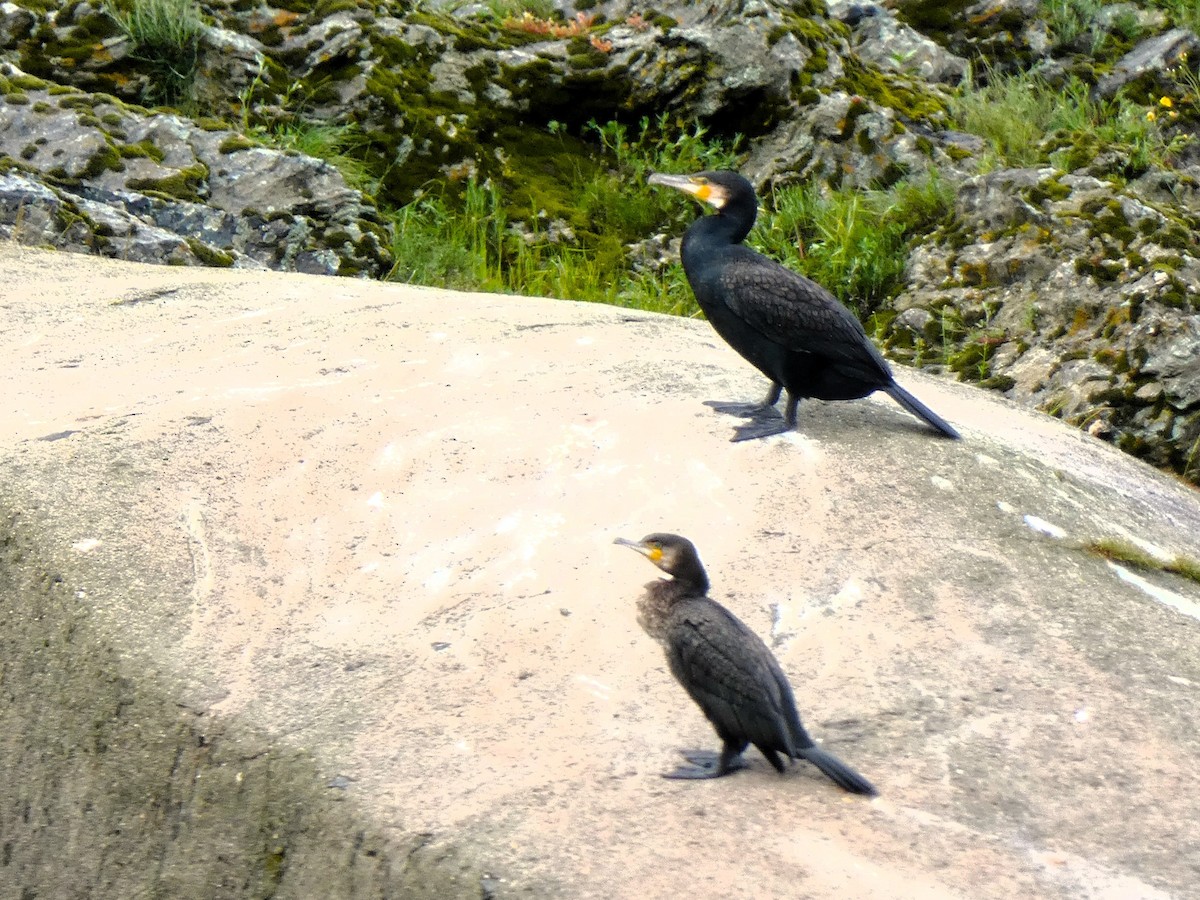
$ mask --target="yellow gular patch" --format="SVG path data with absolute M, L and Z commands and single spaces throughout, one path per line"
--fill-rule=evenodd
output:
M 649 550 L 648 557 L 651 561 L 655 562 L 659 561 L 663 557 L 663 553 L 661 547 L 654 547 Z
M 712 194 L 712 187 L 706 183 L 697 188 L 694 195 L 700 200 L 706 202 L 708 201 Z

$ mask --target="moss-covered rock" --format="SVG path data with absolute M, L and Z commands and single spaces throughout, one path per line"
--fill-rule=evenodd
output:
M 182 119 L 132 107 L 111 96 L 76 91 L 56 94 L 26 79 L 33 103 L 7 106 L 8 114 L 0 119 L 0 153 L 10 157 L 20 178 L 11 185 L 12 202 L 2 218 L 18 239 L 132 259 L 187 264 L 229 265 L 235 263 L 303 267 L 305 271 L 380 275 L 390 267 L 389 238 L 374 208 L 348 187 L 337 171 L 316 159 L 257 147 L 234 155 L 226 152 L 238 134 L 199 128 Z M 38 204 L 45 212 L 32 217 L 20 198 L 31 196 L 30 179 L 36 176 L 48 183 Z M 289 223 L 282 232 L 264 231 L 264 217 L 243 212 L 253 205 Z M 10 85 L 25 77 L 14 67 L 6 67 L 2 76 Z M 331 243 L 324 235 L 339 235 Z
M 1200 406 L 1200 346 L 1192 312 L 1200 298 L 1200 219 L 1157 200 L 1156 182 L 1147 182 L 1145 191 L 1090 177 L 1043 170 L 1004 170 L 972 179 L 959 191 L 955 219 L 916 250 L 910 262 L 910 286 L 894 301 L 901 314 L 885 329 L 884 342 L 907 358 L 927 362 L 938 359 L 960 376 L 1034 404 L 1159 465 L 1167 466 L 1200 484 L 1200 470 L 1189 460 L 1190 446 L 1175 439 L 1192 426 L 1176 429 L 1174 416 L 1190 417 Z M 942 326 L 932 334 L 914 331 L 914 324 Z M 984 321 L 972 317 L 981 305 L 989 309 Z

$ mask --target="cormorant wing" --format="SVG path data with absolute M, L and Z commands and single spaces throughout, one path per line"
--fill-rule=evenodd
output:
M 721 297 L 731 310 L 761 335 L 793 352 L 814 354 L 825 359 L 874 372 L 883 372 L 890 379 L 890 369 L 855 315 L 827 290 L 815 282 L 743 246 L 732 247 L 719 275 Z
M 674 612 L 667 636 L 667 657 L 673 673 L 723 738 L 730 737 L 777 748 L 793 758 L 797 756 L 790 723 L 796 715 L 791 689 L 772 654 L 760 638 L 722 606 L 706 599 L 697 599 L 683 604 Z

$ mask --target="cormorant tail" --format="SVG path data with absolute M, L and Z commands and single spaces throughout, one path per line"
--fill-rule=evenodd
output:
M 909 412 L 923 420 L 943 435 L 952 439 L 959 439 L 960 435 L 953 427 L 898 384 L 893 383 L 883 390 Z
M 798 751 L 799 755 L 813 764 L 839 786 L 848 792 L 872 796 L 878 793 L 872 784 L 859 774 L 833 755 L 815 745 Z

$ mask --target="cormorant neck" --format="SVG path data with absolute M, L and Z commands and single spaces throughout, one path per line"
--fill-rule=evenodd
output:
M 675 583 L 691 592 L 703 595 L 707 593 L 710 585 L 705 569 L 697 558 L 693 557 L 684 560 L 680 565 L 677 571 L 671 573 Z
M 749 197 L 733 196 L 722 209 L 711 215 L 701 217 L 688 228 L 685 238 L 689 243 L 696 238 L 705 238 L 705 245 L 720 244 L 738 244 L 744 240 L 754 225 L 757 214 L 757 203 L 752 193 Z

